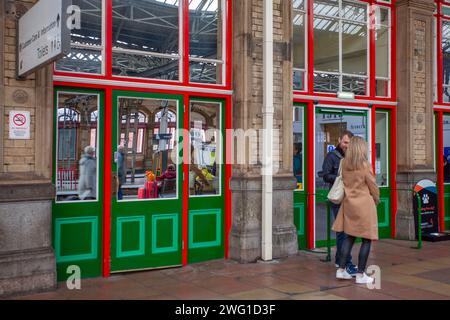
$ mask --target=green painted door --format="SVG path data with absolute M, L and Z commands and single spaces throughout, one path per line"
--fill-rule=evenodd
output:
M 372 151 L 375 152 L 375 172 L 378 185 L 380 189 L 380 203 L 377 208 L 378 210 L 379 236 L 381 239 L 386 238 L 391 238 L 391 197 L 390 174 L 390 166 L 389 155 L 396 151 L 391 149 L 389 138 L 391 133 L 390 122 L 390 111 L 386 110 L 377 109 L 375 123 L 375 150 Z
M 115 272 L 178 266 L 182 265 L 182 219 L 183 173 L 181 161 L 182 155 L 181 139 L 178 138 L 178 130 L 183 128 L 183 96 L 118 91 L 114 91 L 112 103 L 112 145 L 113 161 L 112 165 L 114 186 L 113 190 L 111 224 L 111 272 Z
M 307 232 L 306 215 L 307 194 L 306 190 L 307 182 L 306 169 L 307 149 L 305 143 L 308 140 L 306 126 L 306 114 L 307 110 L 305 105 L 295 103 L 293 111 L 293 141 L 294 145 L 293 147 L 294 151 L 293 156 L 293 169 L 294 175 L 297 181 L 297 188 L 294 192 L 294 223 L 297 229 L 298 237 L 298 243 L 299 249 L 307 249 Z
M 188 230 L 188 262 L 193 263 L 216 259 L 224 258 L 225 216 L 224 196 L 225 192 L 225 168 L 224 164 L 225 146 L 225 102 L 221 100 L 191 98 L 189 105 L 190 158 L 189 167 L 189 197 Z
M 82 89 L 56 88 L 54 106 L 54 149 L 53 182 L 56 188 L 56 194 L 53 204 L 52 212 L 53 234 L 53 243 L 56 259 L 58 280 L 63 282 L 69 275 L 67 269 L 71 266 L 79 266 L 82 278 L 100 276 L 102 268 L 102 253 L 103 185 L 103 125 L 104 96 L 102 92 Z

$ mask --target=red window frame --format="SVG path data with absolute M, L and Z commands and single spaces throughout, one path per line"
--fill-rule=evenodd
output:
M 355 100 L 390 101 L 397 101 L 396 84 L 396 0 L 392 0 L 388 2 L 380 0 L 357 0 L 369 4 L 369 66 L 368 79 L 370 83 L 370 91 L 368 95 L 360 96 L 355 96 Z M 391 54 L 390 59 L 390 92 L 388 92 L 388 97 L 382 97 L 376 96 L 376 45 L 375 41 L 376 31 L 375 33 L 374 5 L 378 5 L 390 9 L 391 14 L 390 29 L 390 50 Z M 336 93 L 323 93 L 314 91 L 314 35 L 313 31 L 314 27 L 314 0 L 308 0 L 306 9 L 307 19 L 306 31 L 307 35 L 306 70 L 306 89 L 302 91 L 293 89 L 294 95 L 321 97 L 336 97 Z
M 109 80 L 139 83 L 145 83 L 159 85 L 182 86 L 196 88 L 205 88 L 231 90 L 232 83 L 231 74 L 231 65 L 232 52 L 231 48 L 232 42 L 232 0 L 225 0 L 225 36 L 222 40 L 225 47 L 226 54 L 223 60 L 225 65 L 225 71 L 222 84 L 203 84 L 190 81 L 189 30 L 189 0 L 180 0 L 183 6 L 182 11 L 182 23 L 180 26 L 180 33 L 183 37 L 183 43 L 179 50 L 181 55 L 180 61 L 183 66 L 183 77 L 178 81 L 162 80 L 130 77 L 116 76 L 112 74 L 112 41 L 113 37 L 112 0 L 102 0 L 105 2 L 104 7 L 104 32 L 103 36 L 105 45 L 104 50 L 104 74 L 92 74 L 60 71 L 56 70 L 56 65 L 54 65 L 54 76 L 77 78 L 83 78 L 103 80 Z

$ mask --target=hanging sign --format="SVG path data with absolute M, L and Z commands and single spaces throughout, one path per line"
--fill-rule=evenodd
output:
M 17 59 L 17 71 L 19 77 L 24 77 L 41 67 L 58 59 L 70 51 L 70 23 L 67 12 L 72 2 L 71 0 L 39 0 L 36 4 L 21 17 L 18 22 Z
M 30 112 L 26 111 L 11 111 L 9 115 L 9 139 L 14 140 L 26 140 L 30 139 L 30 123 L 31 121 L 30 116 Z
M 422 235 L 424 236 L 433 234 L 437 234 L 439 231 L 439 220 L 437 200 L 437 191 L 436 184 L 430 180 L 422 180 L 416 185 L 414 190 L 416 194 L 419 194 L 421 201 L 422 211 L 421 209 L 422 222 L 421 227 Z M 414 217 L 416 229 L 416 239 L 418 236 L 418 201 L 416 195 L 414 198 Z

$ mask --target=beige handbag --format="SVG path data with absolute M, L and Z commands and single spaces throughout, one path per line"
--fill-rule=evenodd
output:
M 340 204 L 343 200 L 345 194 L 343 181 L 342 178 L 342 160 L 339 167 L 338 174 L 338 175 L 330 191 L 329 192 L 327 197 L 329 201 L 335 204 Z

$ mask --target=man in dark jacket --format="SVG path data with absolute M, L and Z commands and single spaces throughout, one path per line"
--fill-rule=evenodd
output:
M 351 138 L 354 136 L 352 132 L 348 131 L 343 131 L 339 138 L 339 142 L 335 150 L 328 153 L 324 161 L 322 169 L 323 175 L 323 180 L 329 184 L 330 190 L 333 185 L 338 175 L 339 168 L 341 160 L 345 157 L 345 152 L 347 151 Z M 336 252 L 335 263 L 337 267 L 339 264 L 339 254 L 341 250 L 341 247 L 347 237 L 347 236 L 344 232 L 336 234 L 337 251 Z M 356 266 L 352 262 L 352 258 L 350 253 L 347 262 L 347 272 L 353 276 L 356 276 L 357 270 Z M 336 220 L 340 207 L 340 205 L 331 204 L 331 211 Z

